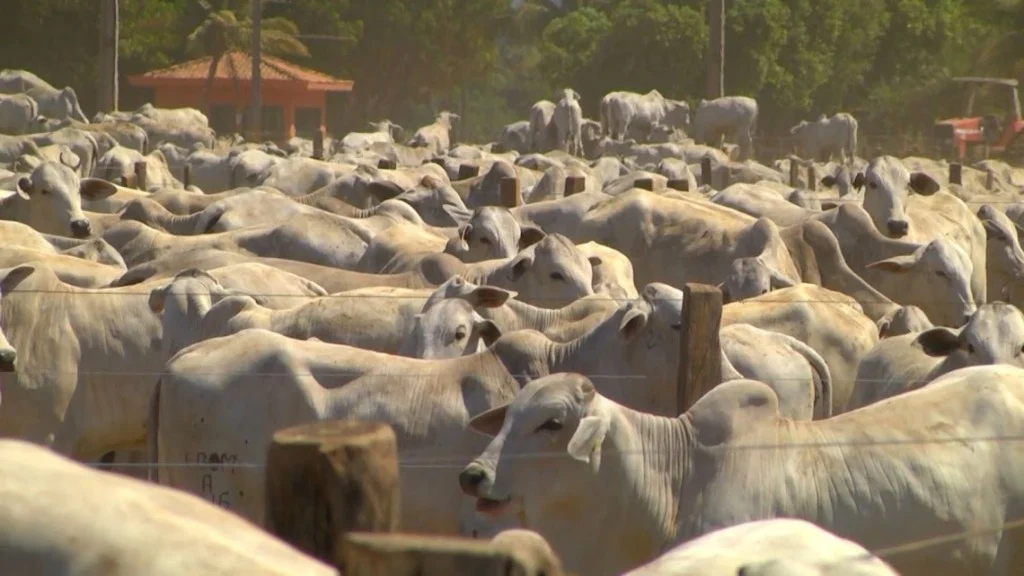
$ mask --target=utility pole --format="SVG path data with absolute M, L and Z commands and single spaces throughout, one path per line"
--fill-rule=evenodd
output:
M 99 69 L 97 106 L 101 112 L 109 112 L 118 110 L 119 93 L 118 86 L 119 19 L 119 11 L 118 0 L 100 0 Z
M 725 0 L 709 0 L 709 44 L 708 49 L 707 88 L 708 100 L 724 96 L 725 32 Z
M 249 119 L 250 140 L 255 141 L 262 140 L 261 128 L 262 118 L 261 81 L 260 67 L 261 57 L 261 0 L 252 0 L 252 13 L 251 18 L 252 36 L 251 59 L 252 64 L 251 77 L 251 87 Z

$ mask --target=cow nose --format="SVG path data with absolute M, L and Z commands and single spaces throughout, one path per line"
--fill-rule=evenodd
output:
M 459 474 L 459 484 L 464 494 L 471 496 L 478 496 L 479 487 L 486 478 L 486 473 L 481 466 L 470 464 Z
M 15 371 L 15 364 L 17 356 L 16 351 L 12 349 L 0 350 L 0 372 L 4 372 L 8 373 Z
M 891 220 L 887 222 L 888 231 L 894 236 L 899 237 L 906 236 L 909 231 L 909 223 L 904 220 Z
M 76 220 L 71 222 L 71 230 L 74 236 L 80 238 L 89 236 L 91 231 L 91 223 L 87 220 Z

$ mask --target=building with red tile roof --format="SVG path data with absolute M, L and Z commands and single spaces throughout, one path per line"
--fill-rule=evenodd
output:
M 340 79 L 263 54 L 260 59 L 261 93 L 263 108 L 262 126 L 264 139 L 282 141 L 297 135 L 308 137 L 325 126 L 326 92 L 349 92 L 353 90 L 354 81 Z M 252 63 L 250 54 L 240 51 L 227 53 L 218 63 L 209 99 L 208 113 L 211 127 L 219 133 L 241 131 L 238 122 L 248 111 Z M 204 57 L 127 78 L 129 83 L 135 86 L 152 88 L 152 105 L 163 108 L 192 107 L 202 109 L 202 92 L 206 83 L 212 58 Z

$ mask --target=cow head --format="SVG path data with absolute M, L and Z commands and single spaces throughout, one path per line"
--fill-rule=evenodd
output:
M 854 181 L 854 186 L 858 186 L 858 178 L 865 188 L 863 206 L 870 216 L 880 232 L 892 238 L 901 238 L 910 234 L 910 222 L 906 213 L 906 204 L 910 194 L 915 193 L 925 196 L 933 195 L 941 189 L 939 183 L 925 172 L 910 172 L 899 159 L 891 156 L 882 156 L 872 160 L 862 174 L 858 174 Z

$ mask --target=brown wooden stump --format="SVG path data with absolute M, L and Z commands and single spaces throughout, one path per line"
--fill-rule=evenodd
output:
M 721 382 L 721 356 L 719 334 L 721 323 L 723 300 L 722 292 L 715 286 L 687 282 L 683 289 L 682 318 L 677 403 L 677 411 L 680 415 L 687 410 L 704 394 Z
M 500 195 L 502 206 L 509 208 L 514 208 L 523 204 L 520 185 L 518 178 L 505 177 L 500 182 Z
M 396 529 L 399 518 L 399 489 L 397 448 L 395 436 L 389 425 L 376 422 L 344 420 L 311 423 L 281 430 L 275 433 L 268 453 L 266 471 L 266 529 L 299 549 L 343 570 L 341 547 L 343 536 L 350 531 L 391 532 Z
M 487 575 L 502 576 L 511 574 L 534 575 L 537 571 L 530 569 L 529 556 L 488 541 L 451 537 L 398 534 L 373 534 L 351 533 L 344 538 L 343 551 L 346 567 L 346 576 L 420 576 Z
M 639 178 L 634 181 L 634 187 L 649 191 L 654 191 L 654 183 L 653 179 L 649 178 Z

